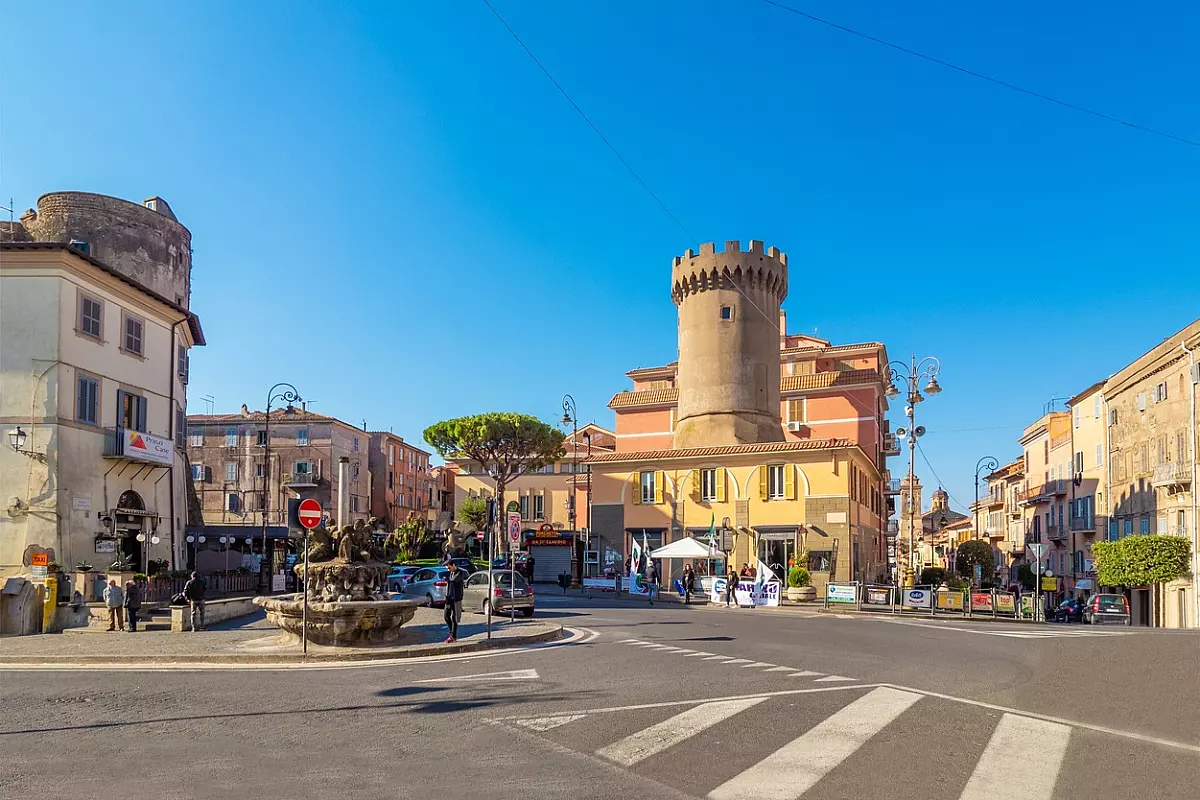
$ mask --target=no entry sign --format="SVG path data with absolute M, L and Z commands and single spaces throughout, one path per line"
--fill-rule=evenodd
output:
M 297 514 L 300 524 L 307 529 L 312 529 L 316 527 L 321 523 L 322 517 L 322 508 L 320 504 L 317 500 L 309 498 L 302 501 L 298 507 Z

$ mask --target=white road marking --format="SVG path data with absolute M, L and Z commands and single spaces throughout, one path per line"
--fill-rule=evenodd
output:
M 761 703 L 768 698 L 760 697 L 707 703 L 691 708 L 655 725 L 651 726 L 596 751 L 597 755 L 626 767 L 630 767 L 655 754 L 674 746 L 738 713 Z
M 534 731 L 545 732 L 561 726 L 570 722 L 583 718 L 586 714 L 570 714 L 554 716 L 533 718 L 516 721 L 516 724 Z
M 880 622 L 939 630 L 944 630 L 1002 637 L 1032 639 L 1100 637 L 1131 635 L 1132 631 L 1104 631 L 1094 630 L 1080 631 L 1068 629 L 1054 630 L 1038 629 L 1034 628 L 1026 629 L 991 630 L 905 620 L 889 619 L 880 617 L 874 620 Z
M 819 672 L 801 670 L 792 672 L 788 677 L 807 677 L 820 676 L 824 674 Z
M 731 658 L 725 662 L 725 665 L 748 664 L 752 663 L 752 660 L 748 659 L 740 658 Z
M 959 800 L 993 800 L 1000 794 L 1007 797 L 1018 797 L 1024 800 L 1051 800 L 1072 730 L 1065 725 L 1005 713 L 997 726 L 963 791 Z
M 684 656 L 685 657 L 708 656 L 713 655 L 705 651 L 694 651 Z
M 702 660 L 731 660 L 733 657 L 722 655 L 712 655 Z
M 837 682 L 854 681 L 856 679 L 835 675 L 819 678 L 813 682 Z
M 459 676 L 446 676 L 416 681 L 413 683 L 442 683 L 476 681 L 484 680 L 491 681 L 522 680 L 538 680 L 540 676 L 535 669 L 526 669 Z
M 794 671 L 793 668 L 784 666 L 777 666 L 770 669 L 763 670 L 766 672 L 789 672 Z
M 776 665 L 770 663 L 764 662 L 753 662 L 748 664 L 743 665 L 742 668 L 756 668 L 771 667 L 775 667 Z
M 618 642 L 620 644 L 633 644 L 640 643 L 641 640 L 631 639 L 625 639 Z
M 821 722 L 807 732 L 709 793 L 708 800 L 796 800 L 904 711 L 920 699 L 922 695 L 891 689 L 879 688 L 856 700 Z

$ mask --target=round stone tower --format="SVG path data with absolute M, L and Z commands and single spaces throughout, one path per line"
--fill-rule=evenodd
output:
M 783 441 L 780 413 L 780 307 L 788 291 L 787 256 L 772 246 L 764 252 L 763 242 L 751 240 L 747 251 L 742 251 L 738 240 L 726 241 L 724 252 L 716 252 L 713 242 L 701 245 L 699 255 L 690 250 L 673 260 L 672 297 L 679 310 L 678 415 L 674 436 L 674 448 L 681 448 Z

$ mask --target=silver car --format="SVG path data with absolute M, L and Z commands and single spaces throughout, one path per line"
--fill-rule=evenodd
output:
M 412 577 L 423 568 L 415 566 L 399 566 L 393 568 L 387 577 L 387 586 L 389 591 L 394 592 L 402 592 L 404 587 L 410 582 Z
M 463 605 L 464 611 L 471 611 L 485 614 L 490 603 L 493 614 L 508 615 L 518 611 L 525 617 L 533 617 L 535 609 L 535 601 L 533 589 L 522 574 L 508 570 L 495 570 L 490 572 L 480 571 L 470 576 L 465 583 Z
M 412 577 L 410 582 L 402 587 L 401 592 L 407 598 L 422 600 L 429 606 L 440 606 L 445 604 L 448 583 L 446 578 L 448 571 L 445 567 L 429 567 L 418 570 Z

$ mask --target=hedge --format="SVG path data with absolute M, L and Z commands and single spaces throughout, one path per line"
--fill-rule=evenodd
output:
M 1147 586 L 1164 583 L 1188 575 L 1191 556 L 1191 543 L 1182 537 L 1167 535 L 1148 535 L 1144 536 L 1129 536 L 1116 541 L 1097 542 L 1092 545 L 1098 584 L 1104 586 Z

